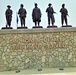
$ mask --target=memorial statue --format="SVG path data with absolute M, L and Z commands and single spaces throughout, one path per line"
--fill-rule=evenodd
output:
M 48 18 L 48 24 L 50 27 L 50 18 L 51 20 L 52 25 L 53 27 L 55 22 L 54 13 L 57 13 L 55 12 L 54 11 L 53 7 L 50 7 L 53 5 L 50 3 L 47 5 L 49 6 L 46 10 Z
M 61 15 L 61 22 L 63 27 L 64 19 L 67 27 L 67 21 L 68 11 L 65 7 L 65 4 L 62 4 L 62 8 L 60 9 Z
M 7 28 L 9 26 L 10 28 L 11 24 L 13 11 L 10 9 L 12 7 L 9 5 L 8 4 L 7 9 L 5 13 L 7 23 L 6 26 Z
M 21 3 L 20 8 L 18 12 L 20 19 L 21 23 L 21 27 L 23 27 L 23 24 L 25 28 L 25 20 L 27 13 L 26 9 L 22 8 L 25 6 L 22 4 Z
M 34 24 L 35 22 L 35 27 L 37 26 L 37 22 L 39 27 L 41 20 L 41 14 L 42 16 L 41 11 L 37 6 L 38 6 L 36 2 L 35 4 L 35 7 L 32 12 L 32 17 Z

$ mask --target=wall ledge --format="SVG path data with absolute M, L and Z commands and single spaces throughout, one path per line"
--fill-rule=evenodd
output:
M 72 32 L 70 31 L 75 32 L 76 31 L 76 27 L 65 27 L 63 28 L 41 28 L 29 29 L 6 29 L 0 30 L 0 34 L 11 34 L 12 32 L 12 34 L 25 33 L 41 33 L 54 32 Z

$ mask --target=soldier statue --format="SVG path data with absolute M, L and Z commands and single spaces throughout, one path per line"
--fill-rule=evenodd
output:
M 41 20 L 41 14 L 42 16 L 41 11 L 37 6 L 39 5 L 36 3 L 35 2 L 35 7 L 32 12 L 32 17 L 34 24 L 35 22 L 35 27 L 37 26 L 37 22 L 39 27 Z
M 22 4 L 21 3 L 20 8 L 18 12 L 20 19 L 21 23 L 21 27 L 23 27 L 23 24 L 25 28 L 25 20 L 27 13 L 26 9 L 22 8 L 25 6 Z
M 67 21 L 68 11 L 65 7 L 65 4 L 62 4 L 62 8 L 60 9 L 61 15 L 61 22 L 63 27 L 64 19 L 67 27 Z
M 57 13 L 55 12 L 54 11 L 53 7 L 50 7 L 53 5 L 50 3 L 47 5 L 49 6 L 46 10 L 48 18 L 48 26 L 50 26 L 50 18 L 51 20 L 52 25 L 53 27 L 55 22 L 54 13 Z
M 9 5 L 8 4 L 7 9 L 5 13 L 7 23 L 6 26 L 7 28 L 9 26 L 10 28 L 11 24 L 13 11 L 10 9 L 12 7 Z

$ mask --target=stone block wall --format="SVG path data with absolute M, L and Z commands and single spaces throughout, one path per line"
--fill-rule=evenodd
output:
M 13 70 L 15 70 L 20 69 L 18 70 L 24 69 L 39 68 L 43 67 L 41 68 L 46 68 L 63 67 L 76 67 L 76 28 L 58 28 L 52 29 L 54 28 L 50 29 L 49 28 L 47 29 L 34 29 L 18 30 L 0 30 L 0 71 Z

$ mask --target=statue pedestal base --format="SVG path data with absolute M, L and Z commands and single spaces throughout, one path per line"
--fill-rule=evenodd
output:
M 66 26 L 63 25 L 62 27 L 73 27 L 70 25 L 64 25 Z
M 57 26 L 47 26 L 47 28 L 57 28 Z
M 41 26 L 34 26 L 31 28 L 44 28 Z
M 3 27 L 0 29 L 14 29 L 11 27 Z
M 26 26 L 24 27 L 17 27 L 17 29 L 28 29 Z

